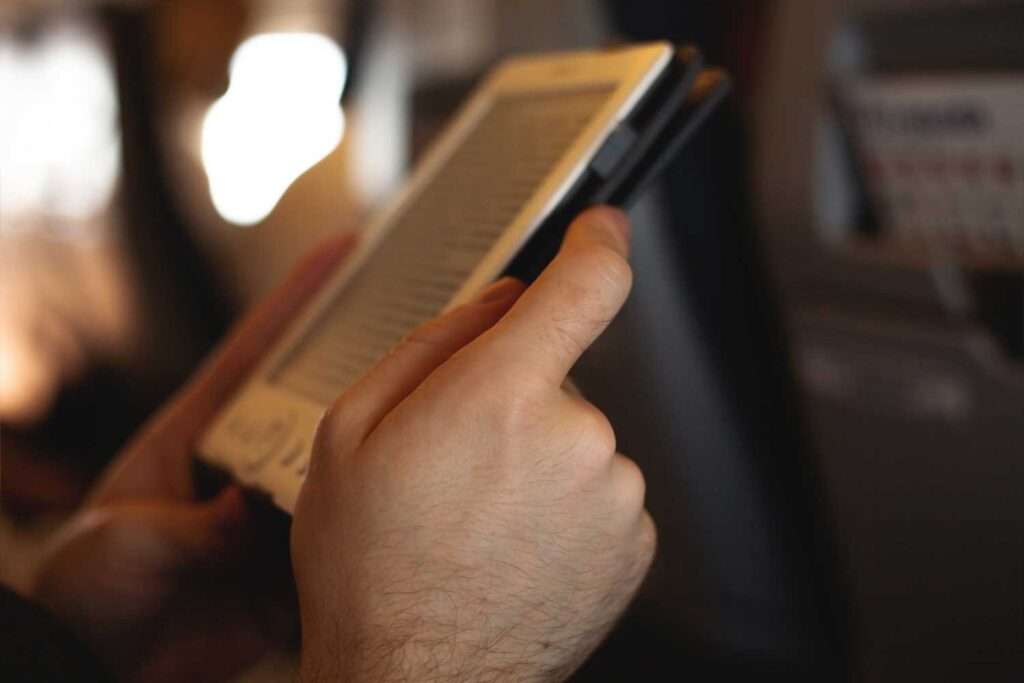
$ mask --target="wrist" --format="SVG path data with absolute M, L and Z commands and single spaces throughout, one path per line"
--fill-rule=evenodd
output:
M 477 643 L 461 643 L 456 639 L 435 640 L 428 643 L 426 639 L 417 639 L 400 644 L 369 643 L 338 656 L 341 647 L 332 647 L 327 655 L 316 652 L 303 652 L 299 680 L 303 683 L 403 683 L 428 680 L 438 683 L 478 683 L 498 681 L 513 683 L 544 683 L 564 680 L 571 671 L 563 666 L 544 667 L 545 657 L 520 650 L 501 649 L 485 650 Z
M 357 645 L 353 643 L 347 644 L 341 634 L 335 632 L 336 641 L 307 647 L 303 645 L 300 663 L 299 678 L 301 683 L 403 683 L 423 679 L 423 667 L 414 665 L 417 658 L 411 656 L 412 650 L 406 645 L 385 646 L 381 643 L 362 642 Z M 440 681 L 447 680 L 434 675 L 433 680 Z

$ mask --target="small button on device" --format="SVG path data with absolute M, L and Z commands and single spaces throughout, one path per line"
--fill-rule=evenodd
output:
M 287 467 L 300 458 L 307 449 L 305 441 L 300 439 L 294 442 L 283 457 L 279 460 L 279 465 L 283 467 Z
M 613 131 L 606 140 L 591 162 L 591 168 L 597 173 L 603 177 L 609 176 L 622 160 L 627 152 L 631 149 L 637 138 L 636 132 L 626 123 L 620 123 Z
M 287 441 L 292 431 L 295 421 L 294 414 L 279 416 L 273 416 L 254 425 L 243 465 L 250 472 L 258 470 L 264 466 L 280 451 Z

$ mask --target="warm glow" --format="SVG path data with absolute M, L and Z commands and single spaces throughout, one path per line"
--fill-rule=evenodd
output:
M 327 155 L 340 141 L 345 124 L 339 102 L 346 75 L 346 59 L 338 45 L 326 36 L 313 33 L 272 33 L 251 37 L 241 44 L 231 60 L 228 92 L 211 106 L 202 127 L 202 157 L 214 206 L 224 219 L 239 225 L 250 225 L 258 222 L 270 213 L 290 184 L 300 175 Z
M 85 28 L 70 24 L 59 24 L 46 28 L 35 40 L 23 41 L 0 33 L 0 210 L 6 230 L 24 218 L 52 218 L 50 225 L 65 233 L 81 228 L 81 223 L 106 208 L 114 190 L 120 168 L 120 145 L 116 86 L 110 61 L 97 37 Z

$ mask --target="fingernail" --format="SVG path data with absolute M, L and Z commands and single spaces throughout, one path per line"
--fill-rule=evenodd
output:
M 618 234 L 628 246 L 631 236 L 631 224 L 626 214 L 620 210 L 612 207 L 601 207 L 600 211 L 602 216 L 607 222 Z
M 476 298 L 476 302 L 481 304 L 492 303 L 510 298 L 518 292 L 522 286 L 518 280 L 512 277 L 503 277 L 490 285 L 481 292 Z
M 597 239 L 607 240 L 610 246 L 624 255 L 628 255 L 630 248 L 630 235 L 631 231 L 629 219 L 622 211 L 612 207 L 603 205 L 590 208 L 580 216 L 582 220 L 589 223 L 595 228 L 601 227 L 594 234 Z

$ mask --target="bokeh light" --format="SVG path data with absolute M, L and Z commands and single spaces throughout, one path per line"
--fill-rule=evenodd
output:
M 202 127 L 202 160 L 208 179 L 211 198 L 217 211 L 226 220 L 237 225 L 253 225 L 268 215 L 294 180 L 329 153 L 340 141 L 344 128 L 344 117 L 340 105 L 340 98 L 346 75 L 346 60 L 343 52 L 333 40 L 318 33 L 268 33 L 254 36 L 243 42 L 232 57 L 229 73 L 230 83 L 227 92 L 210 107 Z

